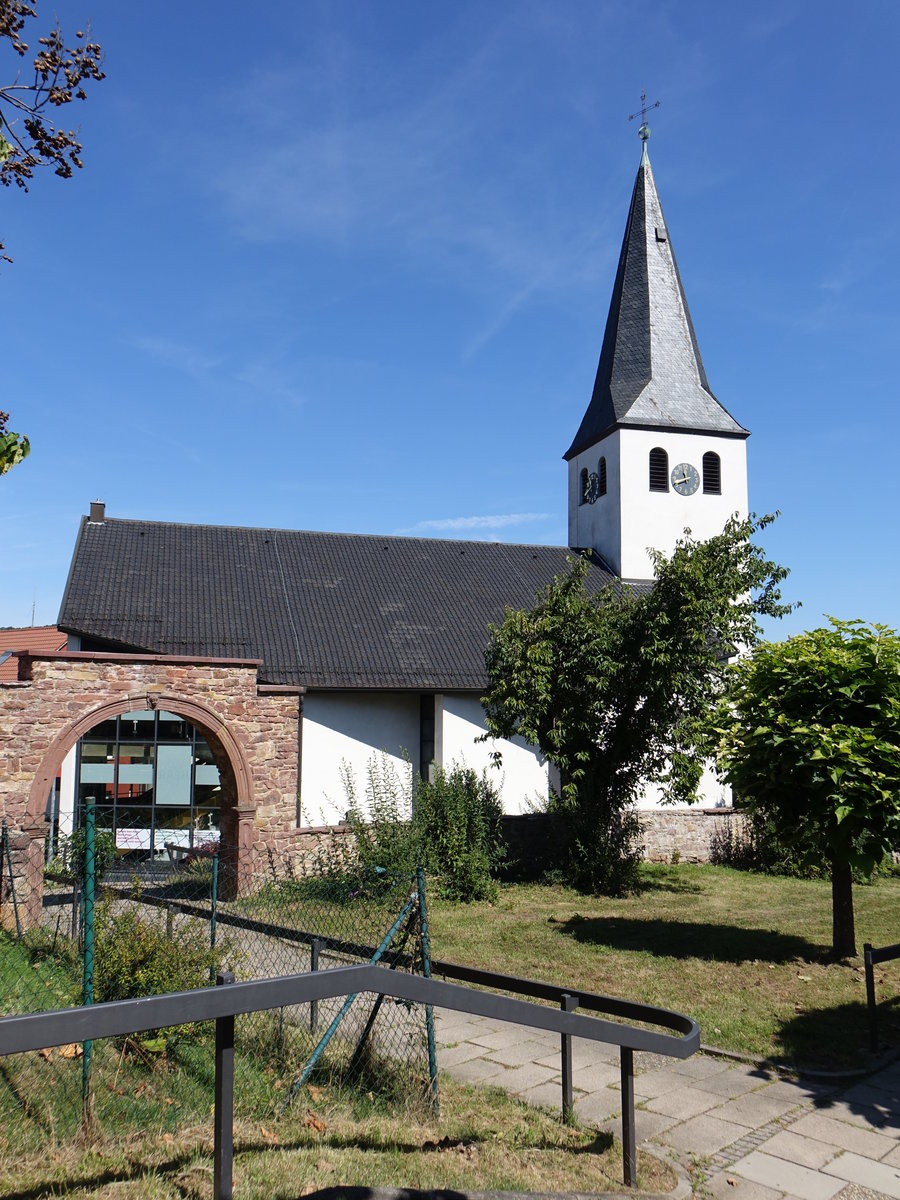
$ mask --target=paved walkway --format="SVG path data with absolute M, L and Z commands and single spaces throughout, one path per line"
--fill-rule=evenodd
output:
M 900 1198 L 900 1064 L 895 1064 L 850 1087 L 787 1081 L 765 1070 L 698 1054 L 685 1061 L 635 1053 L 636 1138 L 674 1156 L 711 1197 L 735 1200 L 870 1200 L 874 1197 Z M 459 1081 L 495 1084 L 535 1104 L 560 1107 L 560 1036 L 442 1010 L 437 1014 L 438 1065 Z M 575 1106 L 578 1118 L 621 1136 L 618 1050 L 576 1039 L 573 1047 Z

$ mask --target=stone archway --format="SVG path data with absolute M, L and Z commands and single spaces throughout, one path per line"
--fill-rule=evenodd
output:
M 0 686 L 0 814 L 7 818 L 19 905 L 30 924 L 40 920 L 47 797 L 64 757 L 83 735 L 105 720 L 139 709 L 162 710 L 181 716 L 201 732 L 214 755 L 223 783 L 221 818 L 222 844 L 234 858 L 227 873 L 233 888 L 242 890 L 252 876 L 254 851 L 259 842 L 276 843 L 296 831 L 296 795 L 298 708 L 296 692 L 274 691 L 258 686 L 256 661 L 77 652 L 19 656 L 18 681 Z M 7 925 L 9 919 L 0 884 L 0 921 Z

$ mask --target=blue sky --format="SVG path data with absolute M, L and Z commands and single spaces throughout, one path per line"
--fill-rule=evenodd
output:
M 651 159 L 713 391 L 752 435 L 749 444 L 751 508 L 783 512 L 764 545 L 793 571 L 785 590 L 804 607 L 772 631 L 775 637 L 822 623 L 824 612 L 900 625 L 897 334 L 900 313 L 895 80 L 900 8 L 893 0 L 845 3 L 565 2 L 282 2 L 251 9 L 229 1 L 132 5 L 103 0 L 67 0 L 58 7 L 64 28 L 91 18 L 109 76 L 71 116 L 80 121 L 86 167 L 68 184 L 46 174 L 27 194 L 0 192 L 0 235 L 15 263 L 3 266 L 2 406 L 33 442 L 32 458 L 0 481 L 0 625 L 55 621 L 80 516 L 100 496 L 112 517 L 566 543 L 566 450 L 589 401 L 640 144 L 628 113 L 639 107 L 641 86 L 663 105 L 651 114 Z

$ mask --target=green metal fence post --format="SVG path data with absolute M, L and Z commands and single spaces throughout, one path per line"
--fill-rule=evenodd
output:
M 424 866 L 419 866 L 416 871 L 422 952 L 423 975 L 426 979 L 431 977 L 430 951 L 427 916 Z M 436 1114 L 439 1109 L 438 1082 L 433 1011 L 432 1005 L 426 1003 L 425 1010 L 428 1062 L 432 1105 Z
M 216 983 L 216 968 L 214 958 L 214 954 L 216 939 L 217 909 L 218 897 L 219 856 L 218 852 L 213 855 L 212 864 L 210 935 L 211 962 L 210 967 L 210 984 Z
M 2 881 L 3 861 L 5 857 L 9 876 L 9 885 L 13 906 L 17 940 L 21 941 L 22 934 L 21 925 L 18 909 L 14 878 L 13 873 L 6 818 L 3 818 L 0 830 L 0 841 L 2 845 L 0 849 L 0 881 Z
M 87 798 L 85 806 L 84 909 L 83 933 L 84 939 L 83 978 L 83 1005 L 88 1006 L 93 1005 L 94 995 L 94 899 L 95 877 L 95 804 L 93 798 Z M 83 1042 L 82 1073 L 82 1119 L 86 1132 L 91 1122 L 91 1075 L 92 1041 Z

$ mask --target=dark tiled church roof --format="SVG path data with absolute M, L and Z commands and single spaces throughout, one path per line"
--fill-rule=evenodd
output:
M 574 441 L 564 457 L 569 460 L 617 427 L 670 428 L 746 438 L 748 432 L 727 412 L 710 390 L 652 172 L 645 150 L 636 179 L 622 247 L 592 397 Z
M 538 590 L 566 568 L 566 548 L 412 538 L 83 518 L 59 617 L 59 628 L 80 636 L 85 647 L 107 647 L 155 653 L 262 659 L 261 681 L 276 684 L 299 684 L 314 688 L 482 690 L 486 681 L 483 658 L 489 622 L 501 622 L 506 607 L 531 608 Z M 590 571 L 590 588 L 597 591 L 614 577 L 597 564 Z

